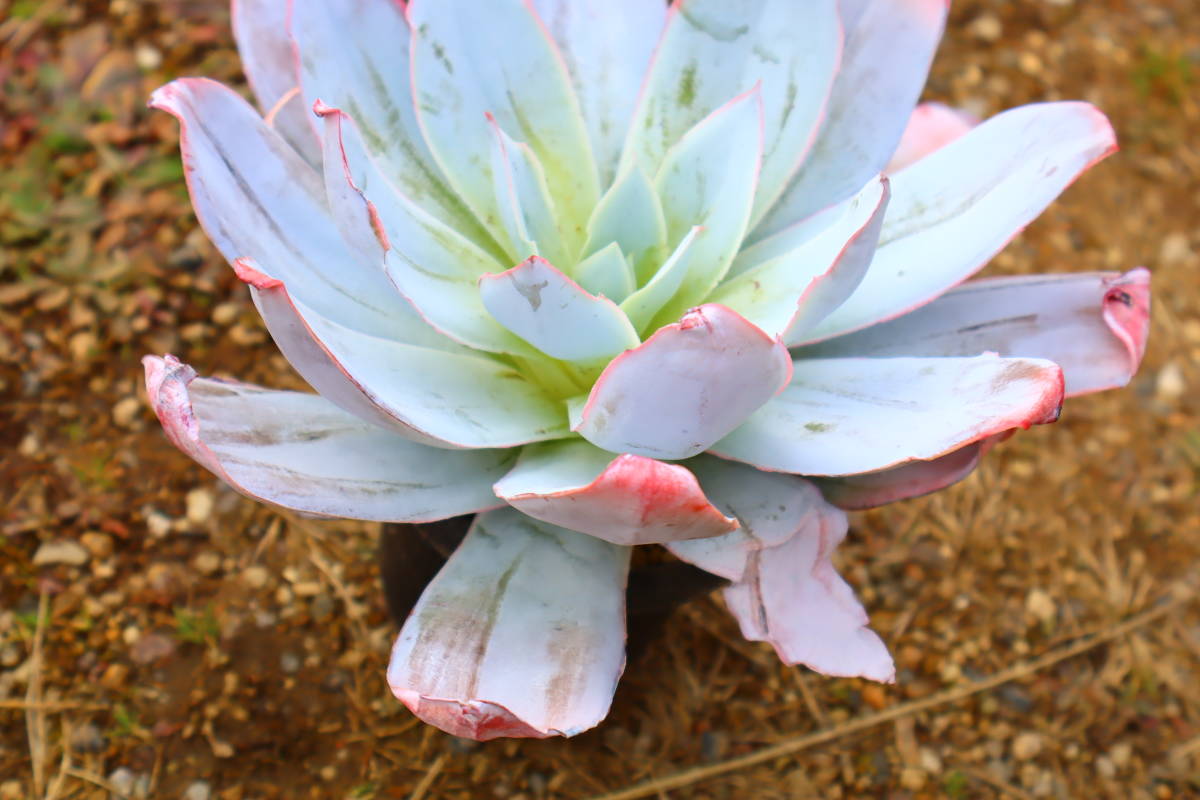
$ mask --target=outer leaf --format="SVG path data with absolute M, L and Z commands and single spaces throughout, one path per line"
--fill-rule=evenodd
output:
M 371 156 L 398 190 L 432 216 L 498 256 L 499 248 L 440 172 L 418 126 L 410 79 L 410 31 L 401 5 L 393 0 L 339 0 L 335 2 L 289 2 L 270 0 L 274 6 L 291 5 L 291 30 L 297 46 L 307 116 L 316 103 L 345 110 L 357 123 Z
M 993 351 L 1003 356 L 1046 358 L 1063 369 L 1068 397 L 1126 385 L 1139 367 L 1149 330 L 1149 272 L 1140 267 L 1122 275 L 1115 273 L 1095 273 L 1002 277 L 972 281 L 955 288 L 927 306 L 892 321 L 805 348 L 798 353 L 801 358 L 818 357 L 966 356 Z
M 358 420 L 316 395 L 266 389 L 245 384 L 197 378 L 194 370 L 171 356 L 161 358 L 150 356 L 143 359 L 150 402 L 173 443 L 242 494 L 292 509 L 325 516 L 397 522 L 423 522 L 497 507 L 490 485 L 510 468 L 516 453 L 498 450 L 450 451 L 426 447 Z
M 535 154 L 526 144 L 515 141 L 501 130 L 489 114 L 494 140 L 492 152 L 492 171 L 497 209 L 516 261 L 532 255 L 540 255 L 554 263 L 572 264 L 582 243 L 578 235 L 571 237 L 571 242 L 565 238 L 557 220 L 554 200 L 550 194 L 542 168 Z
M 287 25 L 288 3 L 280 0 L 233 0 L 231 10 L 234 36 L 245 73 L 268 123 L 312 165 L 320 165 L 319 141 L 299 89 L 299 68 Z
M 710 538 L 668 542 L 665 546 L 680 559 L 734 582 L 744 580 L 752 554 L 781 545 L 816 522 L 815 515 L 824 513 L 821 495 L 811 483 L 794 476 L 762 471 L 752 467 L 706 456 L 701 456 L 686 463 L 700 481 L 700 485 L 716 506 L 741 524 L 739 528 L 724 535 Z
M 767 209 L 799 166 L 813 140 L 838 65 L 842 41 L 836 0 L 683 0 L 672 5 L 667 26 L 648 75 L 626 145 L 624 164 L 639 162 L 651 171 L 664 159 L 667 152 L 686 132 L 729 100 L 760 83 L 764 113 L 763 175 L 755 205 L 755 218 Z M 744 145 L 730 141 L 731 155 Z M 702 224 L 694 219 L 686 224 Z
M 845 49 L 819 134 L 806 161 L 751 236 L 753 240 L 764 238 L 850 196 L 882 169 L 892 155 L 924 85 L 935 50 L 942 34 L 949 4 L 946 0 L 841 0 L 841 14 L 845 32 Z
M 416 441 L 442 447 L 509 447 L 534 441 L 558 438 L 566 434 L 564 409 L 507 364 L 459 348 L 433 349 L 369 336 L 331 321 L 291 296 L 285 284 L 255 271 L 252 264 L 240 263 L 239 275 L 252 286 L 253 296 L 271 333 L 286 358 L 315 389 L 332 402 L 363 419 L 394 430 Z
M 530 519 L 511 509 L 488 512 L 477 517 L 465 540 L 426 590 L 396 639 L 387 676 L 393 693 L 421 719 L 452 734 L 482 740 L 505 736 L 572 736 L 597 724 L 605 716 L 624 663 L 624 601 L 630 549 Z
M 611 181 L 648 64 L 665 22 L 667 4 L 640 0 L 533 0 L 533 4 L 555 41 L 566 63 L 588 130 L 602 185 L 607 186 Z
M 407 11 L 413 31 L 412 70 L 418 117 L 427 143 L 451 183 L 484 221 L 498 219 L 489 164 L 493 138 L 483 117 L 486 111 L 494 115 L 501 128 L 528 143 L 543 166 L 551 195 L 561 204 L 558 210 L 565 224 L 584 225 L 599 196 L 597 173 L 580 109 L 564 64 L 533 10 L 523 0 L 492 0 L 483 4 L 466 0 L 412 0 Z
M 973 115 L 936 102 L 927 102 L 916 107 L 909 120 L 899 144 L 884 171 L 894 174 L 964 135 L 981 121 Z
M 725 534 L 738 528 L 738 522 L 722 514 L 707 499 L 695 477 L 686 468 L 631 454 L 615 456 L 578 439 L 526 447 L 515 467 L 495 485 L 495 493 L 526 515 L 621 545 L 634 545 L 693 540 Z
M 345 245 L 331 217 L 319 175 L 311 170 L 281 137 L 264 125 L 256 112 L 235 93 L 220 84 L 204 79 L 181 79 L 158 89 L 151 98 L 151 105 L 175 115 L 181 122 L 181 147 L 188 185 L 196 215 L 215 246 L 231 263 L 240 257 L 253 260 L 275 278 L 286 282 L 296 298 L 337 322 L 377 336 L 395 335 L 395 318 L 406 314 L 407 306 L 376 264 L 365 263 Z
M 373 239 L 384 253 L 386 275 L 428 322 L 444 334 L 474 349 L 522 355 L 535 354 L 527 344 L 498 324 L 484 308 L 476 289 L 479 276 L 497 270 L 501 265 L 481 249 L 416 206 L 390 184 L 367 153 L 352 121 L 338 110 L 322 107 L 318 109 L 324 120 L 325 179 L 336 217 L 345 237 L 362 251 L 369 250 Z
M 480 292 L 484 305 L 501 324 L 550 357 L 569 361 L 592 362 L 608 359 L 623 351 L 637 346 L 640 340 L 627 316 L 610 300 L 592 295 L 540 257 L 533 256 L 504 273 L 484 275 L 480 280 Z
M 810 333 L 809 341 L 816 341 L 881 322 L 926 304 L 979 269 L 1084 170 L 1116 149 L 1114 134 L 1105 116 L 1087 103 L 1068 102 L 1024 106 L 995 116 L 955 141 L 892 177 L 892 195 L 878 249 L 869 273 L 852 296 Z
M 1033 359 L 1003 359 L 991 354 L 974 358 L 821 359 L 797 361 L 792 383 L 737 430 L 711 448 L 713 453 L 767 469 L 800 474 L 834 476 L 870 472 L 917 460 L 932 459 L 997 433 L 1056 420 L 1063 396 L 1062 371 L 1052 362 Z
M 820 233 L 794 249 L 740 273 L 717 288 L 709 299 L 734 309 L 770 335 L 797 335 L 808 329 L 843 302 L 861 281 L 871 263 L 888 199 L 887 179 L 881 176 L 874 180 L 847 205 L 841 217 Z
M 769 642 L 786 664 L 803 664 L 828 676 L 863 677 L 882 682 L 894 682 L 894 665 L 881 638 L 866 627 L 869 619 L 850 588 L 837 573 L 830 560 L 834 548 L 844 539 L 848 525 L 844 512 L 822 503 L 819 512 L 806 519 L 807 524 L 783 544 L 751 554 L 746 579 L 724 590 L 726 604 L 738 620 L 745 638 Z
M 930 461 L 915 461 L 881 471 L 835 478 L 817 478 L 813 479 L 827 500 L 840 508 L 847 510 L 862 510 L 921 496 L 946 488 L 967 477 L 978 465 L 985 454 L 996 444 L 1012 434 L 1008 431 L 971 444 Z
M 762 103 L 757 89 L 723 106 L 687 133 L 666 156 L 654 183 L 663 205 L 668 242 L 681 242 L 696 226 L 704 228 L 704 235 L 694 243 L 689 254 L 688 274 L 676 295 L 658 314 L 656 327 L 677 319 L 687 308 L 704 300 L 725 274 L 738 250 L 746 229 L 762 162 Z
M 635 166 L 625 171 L 601 199 L 588 224 L 588 240 L 583 251 L 590 255 L 613 243 L 618 244 L 624 256 L 635 269 L 639 285 L 644 284 L 659 268 L 667 252 L 667 230 L 662 207 L 653 185 L 640 167 Z
M 614 359 L 600 376 L 583 406 L 572 409 L 573 429 L 594 444 L 609 451 L 671 459 L 685 458 L 699 453 L 742 423 L 751 413 L 779 391 L 790 379 L 791 361 L 782 343 L 769 337 L 733 311 L 711 303 L 691 310 L 679 322 L 661 329 L 639 347 Z

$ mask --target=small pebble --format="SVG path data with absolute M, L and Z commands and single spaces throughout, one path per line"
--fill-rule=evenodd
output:
M 900 783 L 903 788 L 910 791 L 918 791 L 924 787 L 927 779 L 926 773 L 921 769 L 917 767 L 905 767 L 900 774 Z
M 1012 744 L 1012 754 L 1015 759 L 1022 761 L 1030 760 L 1035 757 L 1041 752 L 1042 746 L 1042 738 L 1038 733 L 1032 732 L 1024 732 L 1015 737 Z
M 121 427 L 129 428 L 139 419 L 142 408 L 142 404 L 137 397 L 125 397 L 116 403 L 112 409 L 112 416 L 114 423 Z
M 137 664 L 148 664 L 171 655 L 175 650 L 175 643 L 167 637 L 156 633 L 146 633 L 137 639 L 130 652 L 130 658 Z
M 280 657 L 280 669 L 287 674 L 295 674 L 301 667 L 301 661 L 299 657 L 292 653 L 288 652 L 284 652 Z
M 202 525 L 208 521 L 212 513 L 214 501 L 212 493 L 208 488 L 196 488 L 189 491 L 186 496 L 186 515 L 188 522 L 197 526 Z
M 211 787 L 208 782 L 201 780 L 197 780 L 189 785 L 182 795 L 182 800 L 209 800 L 212 793 Z
M 90 722 L 72 730 L 70 737 L 70 746 L 76 753 L 85 754 L 99 753 L 105 749 L 106 745 L 105 739 L 97 726 Z
M 989 14 L 984 14 L 977 18 L 968 25 L 968 29 L 974 36 L 983 41 L 988 42 L 995 42 L 1000 38 L 1003 32 L 1003 27 L 1001 22 L 996 16 Z
M 1057 606 L 1049 594 L 1040 588 L 1033 588 L 1026 597 L 1026 609 L 1035 619 L 1044 624 L 1049 624 L 1057 618 Z
M 263 567 L 256 564 L 246 568 L 242 573 L 242 579 L 251 589 L 261 589 L 267 585 L 270 575 L 269 571 Z
M 1117 770 L 1115 765 L 1109 757 L 1105 756 L 1100 756 L 1096 758 L 1094 765 L 1097 773 L 1102 777 L 1108 779 L 1115 778 Z
M 119 767 L 111 772 L 107 778 L 108 783 L 121 795 L 128 796 L 132 794 L 137 778 L 133 771 L 126 767 Z
M 1172 361 L 1165 365 L 1158 374 L 1155 386 L 1156 397 L 1161 401 L 1170 403 L 1182 397 L 1188 391 L 1182 371 L 1176 362 Z
M 124 688 L 129 674 L 130 669 L 127 665 L 120 663 L 113 663 L 107 667 L 100 677 L 99 682 L 101 686 L 107 689 L 115 691 Z
M 39 566 L 62 564 L 81 566 L 89 561 L 89 552 L 78 542 L 67 540 L 59 540 L 41 544 L 35 554 L 33 560 L 34 565 Z
M 156 538 L 163 538 L 170 532 L 172 525 L 171 519 L 160 512 L 152 512 L 146 515 L 146 522 L 149 533 Z
M 221 566 L 221 559 L 219 555 L 211 551 L 205 551 L 198 554 L 194 559 L 192 563 L 193 567 L 203 575 L 210 576 L 218 572 Z
M 98 559 L 103 559 L 111 556 L 114 550 L 114 542 L 112 537 L 107 534 L 95 531 L 89 531 L 82 534 L 80 538 L 80 542 L 89 552 L 94 557 Z
M 1132 746 L 1126 742 L 1120 742 L 1109 749 L 1108 756 L 1118 769 L 1123 769 L 1128 766 L 1131 760 L 1133 752 Z

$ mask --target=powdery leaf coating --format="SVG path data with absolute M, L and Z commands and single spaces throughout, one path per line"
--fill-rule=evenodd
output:
M 1125 386 L 1140 366 L 1149 330 L 1149 272 L 1142 267 L 1126 273 L 1087 273 L 1002 277 L 973 280 L 947 292 L 929 305 L 892 321 L 796 351 L 799 358 L 926 356 L 967 356 L 993 351 L 1004 357 L 1040 357 L 1056 362 L 1063 370 L 1067 397 Z
M 701 539 L 725 534 L 738 528 L 737 520 L 726 516 L 710 503 L 695 476 L 685 467 L 631 454 L 614 456 L 581 440 L 526 447 L 515 467 L 494 486 L 495 493 L 517 509 L 535 518 L 623 545 L 648 544 Z
M 452 451 L 427 447 L 365 423 L 317 395 L 266 389 L 251 385 L 196 377 L 195 370 L 169 355 L 161 358 L 148 355 L 144 360 L 149 401 L 173 444 L 245 495 L 291 509 L 324 516 L 398 522 L 422 522 L 494 508 L 500 503 L 490 485 L 511 467 L 515 453 L 505 450 Z
M 1003 359 L 990 354 L 973 358 L 816 359 L 797 362 L 794 379 L 781 394 L 753 415 L 743 426 L 711 448 L 713 453 L 765 469 L 809 475 L 837 476 L 871 472 L 912 461 L 932 459 L 1000 432 L 1056 421 L 1063 398 L 1063 372 L 1053 362 L 1031 359 Z M 939 420 L 937 425 L 925 424 L 931 417 Z
M 726 307 L 709 304 L 690 310 L 678 323 L 661 328 L 648 341 L 612 360 L 598 379 L 586 401 L 572 415 L 573 429 L 597 446 L 615 453 L 632 453 L 653 458 L 678 459 L 696 455 L 741 424 L 752 413 L 786 385 L 791 375 L 791 360 L 784 346 Z
M 396 639 L 387 673 L 392 692 L 417 716 L 454 735 L 483 740 L 504 736 L 571 736 L 596 725 L 605 715 L 624 665 L 624 601 L 630 549 L 529 518 L 511 508 L 479 514 L 461 545 L 425 591 Z

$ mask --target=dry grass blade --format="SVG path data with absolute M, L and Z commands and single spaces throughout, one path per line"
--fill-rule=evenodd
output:
M 443 753 L 437 757 L 428 770 L 418 783 L 411 794 L 409 800 L 422 800 L 440 773 L 446 761 L 446 755 Z
M 1053 650 L 1035 659 L 1020 663 L 984 679 L 938 693 L 925 698 L 901 704 L 880 712 L 863 716 L 840 725 L 789 739 L 749 754 L 709 765 L 694 768 L 597 797 L 592 800 L 636 800 L 657 795 L 800 752 L 804 750 L 881 724 L 964 699 L 1042 670 L 1100 646 L 1160 619 L 1193 599 L 1194 593 L 1190 586 L 1180 585 L 1177 591 L 1169 593 L 1161 603 L 1105 630 L 1073 644 Z
M 45 630 L 49 607 L 49 595 L 44 588 L 40 594 L 34 638 L 30 659 L 30 674 L 26 694 L 26 728 L 31 760 L 34 793 L 35 797 L 43 797 L 45 788 L 45 769 L 47 733 L 45 712 L 40 708 L 42 704 L 43 678 L 42 665 Z
M 109 705 L 94 704 L 66 701 L 46 701 L 32 702 L 28 700 L 15 700 L 5 699 L 0 701 L 0 710 L 4 710 L 52 712 L 81 711 L 106 711 L 110 709 Z

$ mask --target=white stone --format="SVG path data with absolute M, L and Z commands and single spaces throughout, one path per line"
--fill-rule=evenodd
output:
M 34 555 L 33 562 L 35 566 L 66 564 L 74 566 L 81 566 L 87 563 L 90 556 L 87 550 L 80 543 L 70 540 L 58 540 L 41 544 Z

